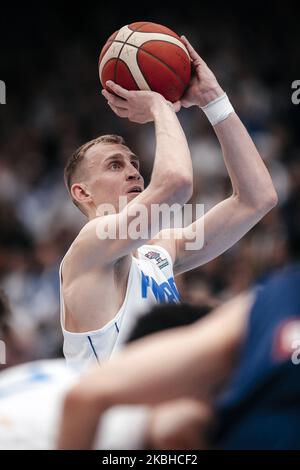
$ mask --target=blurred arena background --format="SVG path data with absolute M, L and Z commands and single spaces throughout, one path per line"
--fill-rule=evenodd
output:
M 6 83 L 7 104 L 0 107 L 0 284 L 11 304 L 15 334 L 12 340 L 13 351 L 10 363 L 61 355 L 62 340 L 59 322 L 59 290 L 58 265 L 85 220 L 72 204 L 63 185 L 63 165 L 70 153 L 81 144 L 101 134 L 114 133 L 122 135 L 142 160 L 142 171 L 149 182 L 154 149 L 154 133 L 151 125 L 140 126 L 115 117 L 102 98 L 97 68 L 99 51 L 112 32 L 133 21 L 147 20 L 166 25 L 179 34 L 185 34 L 214 71 L 256 144 L 270 171 L 279 196 L 279 204 L 245 237 L 229 251 L 212 262 L 176 279 L 184 301 L 196 304 L 209 303 L 213 306 L 250 286 L 254 280 L 287 263 L 286 235 L 295 218 L 292 201 L 300 196 L 300 136 L 299 131 L 300 107 L 291 103 L 291 83 L 299 78 L 299 34 L 297 28 L 297 18 L 292 6 L 266 2 L 258 4 L 247 2 L 237 8 L 234 4 L 216 6 L 214 2 L 203 2 L 195 8 L 192 4 L 175 7 L 170 3 L 136 7 L 113 3 L 89 7 L 89 3 L 53 6 L 41 3 L 36 5 L 8 3 L 1 7 L 0 78 Z M 182 110 L 179 117 L 188 138 L 193 159 L 195 188 L 191 203 L 205 203 L 205 212 L 231 191 L 217 140 L 206 118 L 197 110 Z

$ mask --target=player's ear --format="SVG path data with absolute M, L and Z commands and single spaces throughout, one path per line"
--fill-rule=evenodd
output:
M 74 199 L 79 203 L 90 202 L 91 200 L 91 195 L 89 191 L 84 183 L 74 183 L 71 187 L 70 191 L 71 193 L 72 198 Z

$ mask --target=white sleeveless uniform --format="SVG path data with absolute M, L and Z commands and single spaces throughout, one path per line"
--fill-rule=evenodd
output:
M 56 448 L 58 433 L 65 395 L 70 388 L 79 378 L 79 372 L 67 366 L 64 359 L 54 359 L 36 361 L 12 367 L 0 372 L 0 450 L 51 450 Z M 131 450 L 144 448 L 149 420 L 150 409 L 145 406 L 115 406 L 106 411 L 99 422 L 94 442 L 94 449 L 126 449 Z
M 98 362 L 100 364 L 118 351 L 123 345 L 138 317 L 150 310 L 153 305 L 162 302 L 172 302 L 177 303 L 179 299 L 179 294 L 175 284 L 171 257 L 167 250 L 157 245 L 144 245 L 138 249 L 138 258 L 132 257 L 127 286 L 124 302 L 114 318 L 100 329 L 79 333 L 68 332 L 65 328 L 65 319 L 63 298 L 61 293 L 61 323 L 64 339 L 63 351 L 68 364 L 78 367 L 85 367 L 89 364 Z M 99 298 L 99 318 L 101 318 L 101 298 Z M 61 271 L 62 262 L 60 268 L 60 288 L 61 292 Z

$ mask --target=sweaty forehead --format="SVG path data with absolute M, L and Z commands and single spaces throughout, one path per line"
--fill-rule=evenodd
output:
M 125 156 L 123 157 L 128 157 L 134 153 L 130 150 L 127 146 L 115 143 L 99 143 L 94 145 L 88 149 L 85 155 L 85 159 L 87 167 L 90 168 L 100 164 L 107 158 L 112 155 L 117 154 L 121 154 Z

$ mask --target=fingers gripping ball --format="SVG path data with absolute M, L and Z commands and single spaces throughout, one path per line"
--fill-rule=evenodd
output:
M 99 59 L 99 72 L 101 84 L 105 89 L 107 80 L 112 80 L 128 90 L 151 90 L 162 94 L 168 101 L 175 102 L 181 98 L 190 80 L 191 72 L 191 63 L 188 51 L 178 35 L 167 27 L 153 23 L 145 22 L 137 22 L 125 26 L 110 36 L 108 40 L 102 49 Z

